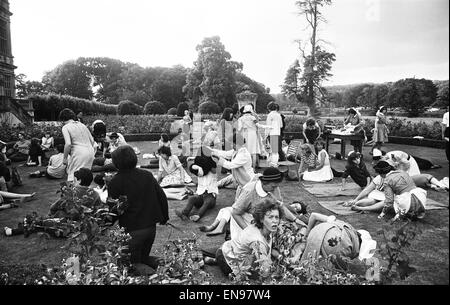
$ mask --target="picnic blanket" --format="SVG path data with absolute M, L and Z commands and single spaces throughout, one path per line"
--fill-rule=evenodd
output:
M 449 207 L 448 201 L 447 203 L 441 203 L 429 198 L 427 198 L 426 203 L 426 210 L 433 210 L 444 209 L 448 209 Z
M 342 200 L 319 201 L 318 202 L 319 204 L 326 209 L 331 212 L 338 215 L 342 215 L 345 216 L 355 214 L 359 212 L 357 211 L 352 210 L 348 207 L 343 206 L 344 200 L 340 199 Z
M 335 214 L 338 215 L 346 216 L 358 213 L 358 211 L 351 210 L 350 207 L 346 207 L 342 204 L 346 201 L 341 199 L 341 200 L 318 201 L 318 202 L 322 207 Z M 431 210 L 448 209 L 449 207 L 448 203 L 441 203 L 436 201 L 432 199 L 427 198 L 426 209 L 427 210 Z
M 354 197 L 358 195 L 363 189 L 356 184 L 357 183 L 351 183 L 346 183 L 344 192 L 341 189 L 342 184 L 326 184 L 320 183 L 322 184 L 305 185 L 305 189 L 310 193 L 318 198 L 329 197 L 343 196 Z

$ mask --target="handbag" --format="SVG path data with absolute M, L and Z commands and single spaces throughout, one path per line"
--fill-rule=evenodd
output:
M 14 185 L 17 186 L 22 186 L 23 184 L 21 177 L 16 167 L 12 167 L 11 172 L 11 179 Z

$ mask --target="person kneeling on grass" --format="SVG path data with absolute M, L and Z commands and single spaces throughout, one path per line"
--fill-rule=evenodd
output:
M 240 232 L 237 237 L 225 242 L 216 252 L 215 259 L 205 259 L 205 263 L 217 263 L 224 274 L 228 276 L 231 272 L 235 275 L 242 273 L 242 267 L 251 267 L 250 271 L 251 273 L 250 278 L 257 278 L 258 276 L 267 277 L 269 273 L 272 262 L 272 258 L 277 258 L 281 255 L 278 251 L 272 248 L 273 236 L 277 229 L 283 214 L 282 208 L 273 199 L 267 198 L 256 205 L 253 211 L 253 222 Z
M 383 218 L 385 214 L 395 212 L 394 221 L 401 217 L 409 218 L 413 220 L 423 218 L 425 214 L 427 191 L 416 186 L 412 178 L 405 171 L 399 170 L 395 170 L 391 164 L 385 161 L 379 161 L 374 167 L 375 171 L 382 177 L 384 178 L 384 189 L 383 189 L 385 196 L 384 206 L 381 213 L 377 218 Z
M 348 270 L 351 264 L 354 264 L 353 259 L 357 258 L 361 261 L 372 257 L 376 249 L 376 241 L 371 238 L 369 232 L 362 230 L 356 230 L 349 224 L 343 221 L 337 220 L 335 216 L 328 216 L 317 213 L 312 213 L 309 219 L 308 226 L 305 234 L 307 235 L 306 247 L 302 255 L 300 262 L 321 256 L 325 258 L 333 254 L 332 261 L 336 268 L 343 270 Z
M 29 152 L 27 161 L 26 165 L 29 166 L 42 166 L 42 159 L 46 157 L 45 156 L 44 152 L 41 147 L 40 140 L 37 138 L 32 138 L 31 143 L 29 147 Z
M 56 147 L 58 153 L 51 156 L 49 160 L 49 163 L 46 169 L 41 171 L 37 171 L 29 174 L 30 178 L 39 178 L 44 176 L 50 179 L 60 179 L 64 177 L 66 170 L 66 166 L 63 161 L 64 161 L 64 145 L 59 143 Z
M 157 258 L 149 255 L 156 236 L 156 224 L 166 224 L 169 219 L 168 212 L 168 204 L 166 196 L 151 172 L 136 167 L 137 163 L 137 157 L 132 147 L 127 145 L 123 145 L 116 149 L 112 154 L 112 161 L 119 171 L 110 181 L 108 187 L 109 196 L 113 199 L 118 199 L 122 196 L 126 196 L 128 205 L 123 214 L 119 215 L 119 225 L 126 229 L 124 230 L 132 236 L 129 242 L 129 247 L 131 254 L 130 260 L 137 273 L 144 275 L 149 274 L 154 272 L 161 261 Z
M 198 176 L 198 183 L 196 195 L 189 198 L 186 207 L 181 211 L 175 210 L 176 215 L 185 221 L 188 218 L 196 223 L 204 214 L 208 209 L 212 209 L 216 204 L 216 200 L 218 193 L 216 167 L 215 163 L 211 157 L 201 156 L 197 156 L 194 163 L 189 168 L 192 173 Z M 190 212 L 194 207 L 198 209 L 198 211 L 189 217 Z

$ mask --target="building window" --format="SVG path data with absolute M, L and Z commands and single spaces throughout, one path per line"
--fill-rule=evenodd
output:
M 2 55 L 9 56 L 9 44 L 8 39 L 7 22 L 3 20 L 0 20 L 0 54 Z

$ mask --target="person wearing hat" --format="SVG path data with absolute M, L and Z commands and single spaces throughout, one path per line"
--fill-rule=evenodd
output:
M 254 168 L 253 170 L 251 156 L 244 144 L 245 144 L 245 139 L 238 133 L 234 133 L 231 143 L 233 144 L 233 150 L 225 151 L 214 149 L 210 149 L 212 158 L 218 166 L 231 170 L 231 174 L 218 182 L 218 187 L 220 188 L 233 183 L 237 184 L 237 188 L 235 196 L 235 200 L 238 198 L 243 186 L 254 179 L 255 175 Z
M 376 114 L 375 125 L 373 132 L 373 141 L 374 143 L 372 147 L 372 151 L 375 148 L 380 149 L 384 142 L 388 142 L 388 132 L 386 115 L 387 113 L 387 107 L 385 106 L 381 106 L 377 112 Z
M 264 170 L 263 174 L 254 181 L 252 181 L 245 185 L 239 197 L 232 206 L 230 224 L 231 239 L 235 238 L 244 229 L 252 222 L 253 218 L 251 212 L 259 202 L 265 198 L 270 197 L 278 200 L 282 207 L 287 219 L 302 224 L 304 224 L 292 214 L 289 209 L 282 204 L 282 198 L 279 186 L 283 179 L 281 172 L 277 168 L 269 167 Z
M 356 184 L 363 188 L 370 184 L 371 176 L 367 169 L 365 164 L 362 159 L 362 155 L 358 152 L 351 151 L 348 155 L 347 162 L 345 169 L 342 175 L 342 189 L 343 191 L 345 188 L 346 177 L 350 176 Z
M 377 218 L 383 218 L 385 214 L 393 212 L 395 213 L 393 220 L 394 221 L 401 217 L 405 217 L 413 219 L 420 219 L 424 217 L 425 213 L 427 191 L 421 188 L 416 186 L 410 175 L 404 171 L 395 169 L 391 161 L 380 161 L 374 166 L 374 170 L 383 178 L 384 178 L 383 189 L 385 195 L 384 206 L 381 213 Z
M 377 162 L 381 160 L 386 161 L 390 160 L 393 164 L 396 169 L 402 170 L 406 172 L 411 176 L 420 174 L 420 170 L 415 158 L 405 152 L 401 151 L 392 151 L 387 153 L 375 148 L 373 151 L 373 165 L 377 164 Z
M 333 254 L 335 257 L 332 261 L 336 268 L 344 270 L 348 270 L 350 261 L 356 258 L 363 261 L 372 257 L 376 249 L 376 241 L 371 238 L 370 233 L 365 230 L 357 230 L 347 222 L 337 220 L 335 216 L 328 216 L 317 213 L 312 213 L 309 219 L 307 230 L 305 235 L 307 236 L 306 247 L 301 257 L 300 262 L 310 259 L 311 257 L 316 258 L 320 255 L 325 258 Z
M 261 150 L 257 126 L 258 120 L 253 114 L 253 110 L 252 105 L 245 105 L 243 111 L 243 115 L 238 119 L 237 124 L 237 132 L 241 133 L 242 136 L 246 139 L 245 146 L 251 155 L 253 168 L 256 168 L 258 164 L 258 159 L 259 161 L 258 155 L 261 154 Z

